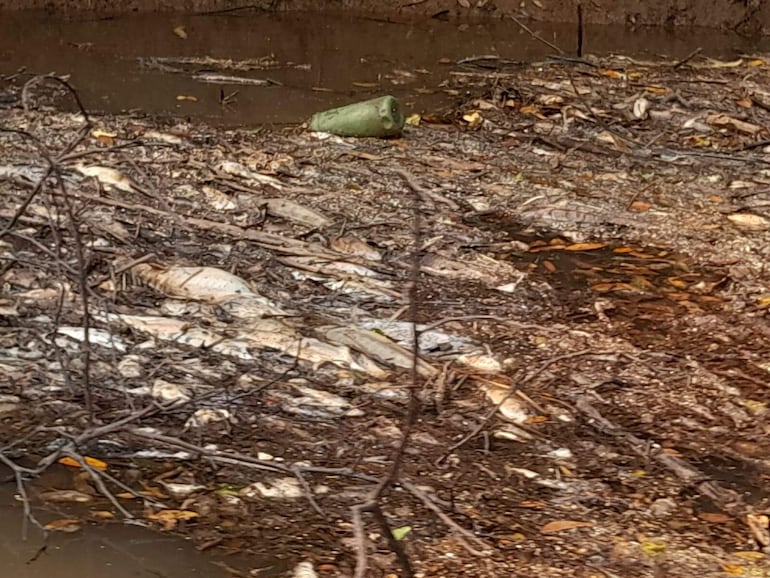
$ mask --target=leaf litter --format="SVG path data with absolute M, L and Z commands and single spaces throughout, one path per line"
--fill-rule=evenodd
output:
M 636 576 L 750 575 L 768 571 L 768 390 L 767 271 L 770 167 L 765 86 L 769 72 L 763 57 L 721 62 L 697 58 L 680 66 L 615 57 L 573 61 L 558 58 L 528 65 L 468 59 L 456 65 L 450 87 L 475 96 L 448 113 L 421 116 L 398 140 L 333 139 L 300 131 L 225 131 L 196 124 L 128 117 L 92 117 L 100 132 L 83 132 L 82 116 L 46 110 L 3 109 L 0 136 L 6 154 L 0 163 L 3 334 L 0 353 L 3 460 L 39 473 L 67 452 L 74 487 L 49 489 L 38 497 L 51 502 L 86 502 L 237 552 L 256 544 L 295 565 L 297 575 L 315 575 L 314 566 L 343 575 L 352 573 L 349 508 L 385 470 L 402 426 L 414 321 L 419 327 L 423 410 L 404 462 L 402 490 L 389 497 L 389 520 L 422 576 L 581 575 Z M 418 318 L 407 318 L 412 202 L 402 170 L 419 185 L 423 219 Z M 397 565 L 382 535 L 370 534 L 372 570 L 391 574 Z M 483 558 L 468 551 L 438 511 L 454 519 L 489 549 Z M 95 484 L 89 493 L 76 488 L 78 470 Z M 28 460 L 42 451 L 53 452 L 36 465 Z M 75 531 L 79 522 L 67 517 L 60 526 Z M 273 170 L 289 161 L 291 172 Z

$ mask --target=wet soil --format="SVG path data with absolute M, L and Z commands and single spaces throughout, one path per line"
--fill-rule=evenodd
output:
M 383 499 L 385 519 L 399 534 L 418 576 L 677 577 L 768 574 L 768 455 L 768 303 L 770 236 L 768 205 L 770 59 L 761 56 L 716 60 L 695 54 L 690 60 L 642 60 L 619 56 L 572 61 L 554 57 L 520 66 L 493 57 L 454 64 L 445 87 L 467 97 L 456 107 L 413 117 L 402 138 L 381 141 L 308 134 L 302 127 L 278 130 L 224 129 L 193 121 L 95 114 L 85 131 L 82 116 L 48 108 L 49 84 L 29 86 L 36 98 L 1 110 L 6 159 L 1 162 L 2 290 L 0 456 L 24 478 L 69 454 L 68 480 L 95 503 L 78 520 L 105 509 L 122 518 L 110 497 L 157 529 L 190 537 L 203 550 L 277 558 L 289 568 L 308 561 L 319 576 L 351 576 L 356 562 L 352 506 L 361 503 L 387 469 L 403 434 L 409 386 L 408 337 L 387 322 L 416 321 L 444 331 L 422 349 L 421 408 L 396 486 Z M 380 526 L 365 514 L 364 547 L 371 577 L 403 575 Z M 415 243 L 415 204 L 421 220 L 416 312 L 406 298 Z M 219 285 L 204 287 L 202 266 L 217 268 Z M 93 334 L 83 346 L 84 293 Z M 384 353 L 370 344 L 376 335 L 391 346 Z M 51 161 L 63 182 L 45 176 Z

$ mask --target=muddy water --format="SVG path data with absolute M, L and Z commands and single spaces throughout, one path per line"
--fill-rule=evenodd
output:
M 27 539 L 23 539 L 23 510 L 20 503 L 14 499 L 14 485 L 0 485 L 0 575 L 4 578 L 165 578 L 223 578 L 234 575 L 226 567 L 247 575 L 249 570 L 260 568 L 259 576 L 279 576 L 286 569 L 273 562 L 208 556 L 197 551 L 192 544 L 180 538 L 140 527 L 118 524 L 86 526 L 77 532 L 70 534 L 50 532 L 46 549 L 40 552 L 43 541 L 41 533 L 33 526 L 29 527 Z M 43 524 L 66 517 L 78 517 L 71 512 L 56 512 L 49 508 L 34 508 L 33 513 Z
M 387 92 L 402 98 L 408 111 L 428 113 L 462 99 L 464 95 L 447 94 L 440 85 L 457 66 L 446 63 L 473 56 L 492 54 L 508 59 L 526 61 L 544 57 L 552 51 L 522 31 L 512 21 L 462 24 L 434 20 L 405 24 L 330 15 L 296 15 L 254 14 L 187 16 L 161 14 L 102 19 L 92 15 L 64 18 L 32 13 L 0 13 L 0 95 L 3 90 L 2 77 L 23 68 L 28 72 L 68 74 L 89 109 L 117 112 L 134 109 L 153 114 L 170 114 L 199 118 L 222 125 L 249 125 L 302 122 L 314 111 Z M 626 54 L 683 56 L 700 46 L 706 54 L 723 57 L 763 48 L 744 39 L 707 30 L 678 31 L 675 35 L 661 31 L 628 31 L 619 26 L 587 27 L 584 46 L 591 53 L 622 52 Z M 219 70 L 215 72 L 272 81 L 270 87 L 204 83 L 191 78 L 194 72 L 208 69 L 205 65 L 187 66 L 184 72 L 164 70 L 150 59 L 157 57 L 206 57 L 241 61 L 272 56 L 274 61 L 268 70 Z M 537 33 L 571 53 L 575 43 L 575 26 L 533 25 Z M 238 93 L 225 106 L 220 102 L 222 94 Z

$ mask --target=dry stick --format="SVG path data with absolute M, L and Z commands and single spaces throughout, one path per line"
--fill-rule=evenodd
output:
M 401 543 L 394 538 L 381 509 L 380 500 L 384 492 L 391 487 L 399 475 L 405 452 L 410 440 L 411 434 L 420 412 L 419 379 L 418 367 L 419 359 L 419 342 L 420 332 L 417 325 L 418 303 L 418 289 L 421 261 L 420 255 L 422 242 L 421 201 L 430 197 L 415 181 L 412 175 L 405 171 L 396 171 L 405 181 L 413 193 L 413 251 L 409 285 L 407 296 L 409 313 L 412 325 L 412 362 L 410 373 L 409 403 L 407 413 L 404 419 L 402 437 L 393 457 L 391 467 L 368 497 L 367 502 L 353 507 L 354 534 L 356 538 L 357 560 L 354 578 L 364 578 L 367 568 L 365 540 L 359 538 L 364 535 L 361 512 L 372 512 L 385 535 L 391 549 L 396 555 L 407 578 L 411 578 L 414 574 L 410 563 Z
M 86 471 L 93 480 L 101 494 L 110 501 L 117 510 L 127 519 L 132 519 L 135 517 L 120 504 L 116 497 L 110 492 L 104 483 L 98 471 L 89 465 L 83 456 L 71 450 L 67 449 L 61 453 L 78 462 L 82 468 Z
M 477 544 L 482 550 L 477 550 L 473 548 L 466 542 L 462 539 L 462 544 L 465 549 L 473 555 L 484 556 L 489 552 L 489 547 L 479 538 L 472 533 L 455 522 L 438 507 L 433 499 L 428 496 L 418 488 L 413 487 L 409 490 L 424 503 L 424 505 L 452 530 L 461 536 Z
M 606 131 L 617 136 L 623 140 L 636 146 L 641 147 L 640 143 L 628 138 L 609 127 L 592 109 L 583 96 L 578 90 L 571 70 L 568 67 L 566 70 L 572 87 L 578 99 L 591 117 L 595 119 L 598 124 Z M 510 16 L 518 25 L 535 39 L 555 50 L 561 55 L 566 54 L 563 50 L 554 44 L 549 42 L 538 35 L 513 16 Z
M 78 265 L 78 284 L 82 307 L 83 340 L 80 347 L 83 361 L 82 380 L 86 409 L 88 413 L 89 425 L 93 424 L 95 418 L 90 377 L 91 359 L 90 324 L 89 292 L 90 288 L 88 282 L 86 261 L 83 249 L 83 240 L 80 234 L 78 223 L 75 219 L 71 201 L 60 172 L 57 170 L 55 174 L 62 195 L 71 235 L 73 236 L 75 254 Z
M 531 36 L 535 39 L 544 44 L 552 49 L 557 51 L 561 55 L 566 54 L 563 50 L 556 45 L 546 40 L 540 36 L 528 27 L 512 14 L 509 14 L 508 17 L 512 20 L 521 28 Z
M 31 511 L 30 501 L 24 483 L 23 474 L 29 473 L 29 470 L 20 466 L 8 458 L 0 451 L 0 461 L 13 471 L 19 496 L 22 503 L 24 515 L 22 521 L 22 539 L 26 542 L 28 535 L 28 522 L 32 522 L 37 527 L 41 530 L 43 539 L 41 545 L 33 559 L 47 549 L 48 531 L 37 519 Z
M 678 69 L 702 52 L 702 47 L 698 47 L 681 60 L 677 62 L 673 65 L 673 69 L 676 70 Z
M 688 486 L 694 486 L 704 495 L 708 497 L 724 510 L 733 515 L 743 518 L 749 509 L 742 497 L 739 493 L 721 486 L 719 482 L 715 481 L 683 459 L 668 453 L 661 448 L 653 453 L 653 459 L 674 473 L 678 479 Z M 626 442 L 635 453 L 645 458 L 649 457 L 649 446 L 647 442 L 624 430 L 603 416 L 593 407 L 585 396 L 581 396 L 576 403 L 576 408 L 590 418 L 589 424 L 603 433 L 613 436 Z
M 445 459 L 449 454 L 464 445 L 473 438 L 485 428 L 506 401 L 522 387 L 537 377 L 550 366 L 559 361 L 572 358 L 591 354 L 600 355 L 606 354 L 609 352 L 597 352 L 590 349 L 552 357 L 535 370 L 520 381 L 513 383 L 505 394 L 493 408 L 484 418 L 477 427 L 455 444 L 450 447 L 437 461 L 439 463 Z
M 577 2 L 577 48 L 576 52 L 578 59 L 583 57 L 584 25 L 583 20 L 583 7 L 582 2 Z
M 38 75 L 27 81 L 22 89 L 21 98 L 22 105 L 25 112 L 29 112 L 30 102 L 30 91 L 33 86 L 37 84 L 42 84 L 47 81 L 52 81 L 65 87 L 73 98 L 86 124 L 91 125 L 91 120 L 85 109 L 77 92 L 68 82 L 61 78 L 54 75 Z
M 4 229 L 0 230 L 0 238 L 2 238 L 10 233 L 16 225 L 18 221 L 24 214 L 31 203 L 42 190 L 45 182 L 54 170 L 53 163 L 49 162 L 46 172 L 38 181 L 34 188 L 27 196 L 22 203 L 16 210 L 13 216 L 8 224 Z M 33 142 L 38 140 L 31 134 L 18 131 L 0 128 L 0 132 L 12 132 L 28 136 Z M 47 152 L 43 151 L 44 157 L 50 158 Z

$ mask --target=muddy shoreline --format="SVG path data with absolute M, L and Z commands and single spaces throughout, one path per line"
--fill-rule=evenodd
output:
M 770 203 L 770 58 L 757 56 L 718 60 L 698 54 L 679 60 L 643 60 L 617 56 L 582 60 L 556 57 L 525 64 L 489 57 L 454 62 L 446 87 L 465 97 L 450 110 L 412 115 L 401 139 L 347 139 L 309 133 L 301 127 L 226 130 L 183 118 L 93 114 L 59 108 L 72 97 L 64 82 L 14 75 L 3 88 L 13 99 L 0 110 L 0 144 L 7 153 L 0 166 L 0 321 L 0 454 L 13 482 L 30 489 L 28 479 L 57 467 L 65 479 L 27 497 L 54 509 L 71 502 L 85 509 L 62 526 L 74 532 L 108 514 L 188 537 L 202 550 L 271 556 L 292 569 L 305 562 L 317 576 L 351 577 L 362 553 L 371 576 L 404 576 L 381 524 L 364 512 L 362 533 L 353 514 L 388 470 L 402 438 L 415 379 L 421 405 L 397 480 L 382 501 L 385 523 L 402 544 L 418 576 L 658 577 L 765 575 L 770 572 L 768 407 Z M 411 324 L 422 330 L 416 375 L 412 374 Z M 417 213 L 422 221 L 417 254 L 413 224 Z M 406 296 L 416 280 L 416 302 Z

